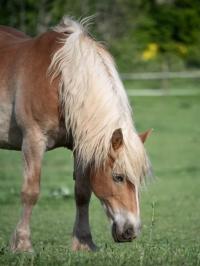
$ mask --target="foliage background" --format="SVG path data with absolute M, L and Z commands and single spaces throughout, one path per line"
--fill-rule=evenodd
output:
M 113 0 L 47 0 L 38 1 L 32 0 L 1 0 L 0 17 L 0 24 L 9 25 L 20 29 L 33 36 L 46 30 L 51 26 L 59 22 L 62 16 L 67 14 L 76 18 L 81 18 L 95 14 L 96 17 L 91 28 L 92 34 L 99 40 L 104 41 L 116 59 L 121 72 L 149 71 L 182 70 L 186 68 L 192 69 L 200 67 L 200 51 L 199 47 L 200 39 L 200 5 L 199 0 Z

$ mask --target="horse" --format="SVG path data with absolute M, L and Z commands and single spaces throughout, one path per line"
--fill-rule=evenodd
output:
M 124 88 L 117 71 L 113 58 L 104 46 L 92 38 L 85 23 L 86 20 L 78 22 L 68 17 L 64 17 L 59 24 L 43 34 L 33 38 L 15 29 L 4 26 L 0 26 L 0 148 L 4 149 L 17 150 L 22 152 L 24 168 L 24 179 L 21 192 L 22 214 L 11 239 L 11 250 L 16 251 L 32 251 L 30 223 L 33 208 L 37 202 L 40 190 L 40 175 L 43 156 L 45 152 L 56 148 L 63 147 L 70 149 L 74 157 L 74 168 L 76 215 L 72 237 L 72 250 L 96 250 L 96 246 L 93 241 L 89 223 L 89 204 L 92 191 L 101 202 L 111 223 L 111 232 L 115 242 L 124 242 L 131 241 L 137 237 L 141 229 L 139 198 L 139 189 L 150 170 L 150 163 L 143 143 L 150 133 L 150 130 L 142 134 L 138 134 L 135 128 L 132 116 L 132 111 Z

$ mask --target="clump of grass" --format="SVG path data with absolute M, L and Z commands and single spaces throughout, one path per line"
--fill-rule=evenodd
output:
M 152 241 L 153 233 L 155 225 L 155 201 L 153 201 L 151 205 L 152 209 L 151 222 L 150 227 L 150 231 L 149 240 L 151 244 Z

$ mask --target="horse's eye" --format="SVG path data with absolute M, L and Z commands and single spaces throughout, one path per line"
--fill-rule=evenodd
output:
M 112 175 L 114 181 L 120 183 L 122 183 L 124 180 L 124 176 L 122 174 L 118 174 L 114 173 Z

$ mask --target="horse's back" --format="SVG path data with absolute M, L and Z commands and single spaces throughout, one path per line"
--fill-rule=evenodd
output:
M 31 38 L 23 32 L 20 31 L 14 28 L 8 26 L 0 25 L 0 33 L 2 33 L 9 34 L 18 38 Z
M 24 33 L 18 30 L 11 27 L 0 25 L 0 49 L 5 48 L 11 45 L 22 42 L 22 41 L 30 39 L 30 37 Z

